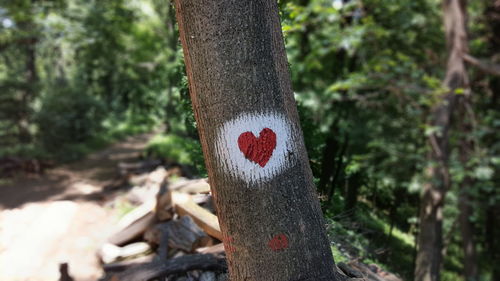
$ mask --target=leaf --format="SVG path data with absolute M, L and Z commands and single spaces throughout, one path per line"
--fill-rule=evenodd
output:
M 485 166 L 478 166 L 474 171 L 474 177 L 480 180 L 490 180 L 492 177 L 494 173 L 494 171 L 491 167 Z

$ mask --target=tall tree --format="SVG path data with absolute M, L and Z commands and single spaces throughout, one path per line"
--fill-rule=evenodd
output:
M 37 90 L 36 89 L 38 78 L 36 59 L 37 32 L 36 17 L 37 1 L 31 0 L 27 0 L 2 5 L 4 9 L 4 19 L 10 23 L 7 28 L 0 28 L 0 35 L 6 34 L 3 41 L 7 38 L 6 42 L 0 42 L 0 51 L 4 52 L 16 57 L 19 63 L 10 63 L 9 70 L 16 74 L 11 77 L 6 77 L 8 81 L 2 81 L 2 91 L 4 94 L 4 102 L 1 115 L 7 117 L 14 125 L 16 129 L 15 138 L 16 142 L 28 143 L 32 140 L 32 135 L 30 131 L 32 104 L 35 98 Z M 10 34 L 9 30 L 16 30 Z
M 418 246 L 415 273 L 415 281 L 439 281 L 442 261 L 442 255 L 443 239 L 442 235 L 443 219 L 443 206 L 446 194 L 452 184 L 448 167 L 449 153 L 449 134 L 452 114 L 456 107 L 458 93 L 468 86 L 469 81 L 464 63 L 463 56 L 468 51 L 466 25 L 466 0 L 443 0 L 443 14 L 448 56 L 445 79 L 443 83 L 447 90 L 445 94 L 439 97 L 431 112 L 429 126 L 434 132 L 429 135 L 428 142 L 431 149 L 428 158 L 431 166 L 427 169 L 427 182 L 423 187 L 420 211 L 420 229 L 418 237 Z
M 223 234 L 231 280 L 276 280 L 335 281 L 333 260 L 307 157 L 292 89 L 276 0 L 249 0 L 233 1 L 175 0 L 176 12 L 189 82 L 190 92 L 206 164 Z

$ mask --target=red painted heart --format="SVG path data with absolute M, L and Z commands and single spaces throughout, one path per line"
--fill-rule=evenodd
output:
M 264 128 L 260 133 L 258 138 L 251 132 L 245 132 L 240 135 L 238 139 L 238 144 L 239 148 L 246 158 L 258 164 L 263 167 L 267 164 L 271 157 L 273 152 L 276 147 L 276 134 L 272 130 L 268 128 Z

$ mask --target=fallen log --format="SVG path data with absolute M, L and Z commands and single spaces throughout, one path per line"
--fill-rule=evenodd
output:
M 212 204 L 212 197 L 210 194 L 202 193 L 198 193 L 200 194 L 196 194 L 192 195 L 192 198 L 194 202 L 200 205 L 207 204 Z
M 167 276 L 172 274 L 176 274 L 194 270 L 201 270 L 224 271 L 228 270 L 225 258 L 219 256 L 208 254 L 194 254 L 192 255 L 186 255 L 172 259 L 147 263 L 135 266 L 128 269 L 111 277 L 111 280 L 116 281 L 146 281 Z
M 342 262 L 338 262 L 340 263 L 337 263 L 337 267 L 346 275 L 353 278 L 362 278 L 364 277 L 362 273 L 359 271 L 352 268 L 348 265 Z
M 193 201 L 190 195 L 176 192 L 172 192 L 172 200 L 176 213 L 182 216 L 188 215 L 193 218 L 194 222 L 208 234 L 222 241 L 222 235 L 217 217 L 211 213 L 207 210 L 201 207 Z
M 197 179 L 193 180 L 188 180 L 180 181 L 172 186 L 171 189 L 178 192 L 185 193 L 195 194 L 198 193 L 209 193 L 210 191 L 210 186 L 207 181 L 207 179 Z
M 118 230 L 107 241 L 111 243 L 120 246 L 141 237 L 146 230 L 155 223 L 156 219 L 155 215 L 153 211 L 155 204 L 155 200 L 150 200 L 132 211 L 126 215 L 119 221 L 118 226 Z
M 167 181 L 166 180 L 164 183 L 160 185 L 160 187 L 156 196 L 156 204 L 155 208 L 156 216 L 159 221 L 165 221 L 171 219 L 173 215 L 172 210 L 172 193 L 168 185 Z
M 206 271 L 208 272 L 203 272 L 200 276 L 198 280 L 201 281 L 216 281 L 216 277 L 217 278 L 214 272 Z
M 99 252 L 99 255 L 102 261 L 106 264 L 115 262 L 119 260 L 127 259 L 144 255 L 151 252 L 152 250 L 148 243 L 142 242 L 137 242 L 135 243 L 129 244 L 123 247 L 119 247 L 113 244 L 107 243 L 102 246 Z
M 142 264 L 152 262 L 154 257 L 153 253 L 152 255 L 143 256 L 132 259 L 128 259 L 123 261 L 116 262 L 102 265 L 104 271 L 107 272 L 118 272 L 126 270 L 128 268 Z
M 131 173 L 139 174 L 142 173 L 151 171 L 162 164 L 160 160 L 147 159 L 143 161 L 130 163 L 131 162 L 120 162 L 118 165 L 119 172 L 121 175 L 125 175 Z
M 204 247 L 196 249 L 196 252 L 202 254 L 213 254 L 220 255 L 225 253 L 224 245 L 221 243 L 217 244 L 212 246 Z
M 149 243 L 153 244 L 160 245 L 162 237 L 166 237 L 169 248 L 182 250 L 188 252 L 192 252 L 195 248 L 206 246 L 211 240 L 203 230 L 199 228 L 190 216 L 184 216 L 177 220 L 172 220 L 168 222 L 157 225 L 153 228 L 147 231 L 144 237 Z
M 369 266 L 357 261 L 351 261 L 351 262 L 347 264 L 353 269 L 354 269 L 362 273 L 367 280 L 380 281 L 388 281 L 383 277 L 372 271 L 369 267 Z M 401 278 L 397 280 L 401 281 Z
M 144 203 L 156 195 L 161 191 L 163 186 L 166 185 L 166 179 L 169 174 L 167 170 L 166 171 L 164 167 L 160 166 L 152 172 L 146 175 L 143 182 L 139 185 L 135 185 L 128 193 L 127 198 L 132 202 L 139 202 L 140 204 Z

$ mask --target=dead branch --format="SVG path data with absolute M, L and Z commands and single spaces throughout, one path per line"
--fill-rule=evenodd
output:
M 500 76 L 500 65 L 487 61 L 478 59 L 468 54 L 463 54 L 463 59 L 470 64 L 476 67 L 482 71 L 489 74 L 493 75 Z

